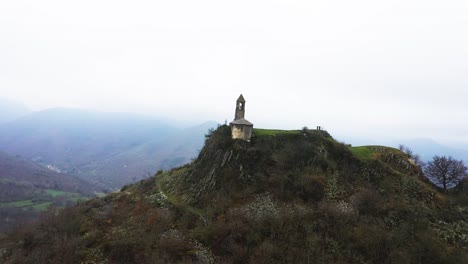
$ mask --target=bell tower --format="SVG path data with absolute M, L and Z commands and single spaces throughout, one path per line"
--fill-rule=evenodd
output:
M 244 119 L 245 117 L 245 102 L 246 102 L 242 94 L 241 94 L 239 98 L 237 100 L 236 105 L 235 118 L 234 120 Z
M 247 120 L 245 118 L 245 102 L 246 102 L 244 98 L 241 93 L 241 96 L 237 99 L 236 103 L 235 118 L 230 124 L 232 136 L 233 139 L 241 139 L 246 141 L 250 141 L 252 134 L 253 128 L 253 124 Z

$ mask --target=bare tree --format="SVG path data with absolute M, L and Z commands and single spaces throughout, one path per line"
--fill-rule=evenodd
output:
M 403 152 L 407 155 L 408 155 L 409 158 L 413 158 L 414 154 L 413 150 L 412 150 L 408 147 L 402 144 L 399 145 L 399 150 Z
M 443 186 L 444 192 L 447 190 L 447 185 L 452 184 L 456 184 L 466 176 L 466 172 L 468 168 L 465 166 L 462 160 L 456 160 L 449 156 L 448 158 L 445 156 L 438 156 L 436 155 L 433 160 L 428 162 L 425 168 L 426 176 L 435 180 Z
M 425 164 L 422 160 L 419 154 L 413 154 L 412 160 L 413 160 L 415 165 L 420 167 L 422 169 L 425 165 Z
M 399 145 L 399 150 L 403 152 L 411 159 L 412 159 L 415 165 L 420 167 L 422 169 L 425 165 L 425 164 L 422 160 L 419 154 L 416 154 L 413 150 L 406 146 L 402 144 Z

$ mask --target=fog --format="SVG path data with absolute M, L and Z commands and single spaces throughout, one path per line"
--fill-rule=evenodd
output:
M 233 118 L 235 100 L 242 92 L 246 99 L 246 117 L 258 127 L 293 128 L 322 126 L 343 138 L 359 137 L 371 140 L 407 138 L 430 138 L 453 144 L 468 143 L 468 106 L 465 102 L 468 95 L 468 15 L 468 1 L 399 0 L 391 1 L 293 1 L 188 1 L 26 1 L 18 0 L 0 2 L 0 97 L 22 102 L 36 111 L 52 107 L 68 107 L 107 111 L 119 111 L 145 113 L 180 121 L 197 123 L 212 119 L 221 123 Z

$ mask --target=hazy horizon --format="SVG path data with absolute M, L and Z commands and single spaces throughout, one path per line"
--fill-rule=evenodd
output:
M 468 144 L 468 106 L 465 102 L 468 95 L 468 36 L 463 34 L 468 26 L 468 3 L 461 1 L 394 1 L 390 2 L 362 1 L 238 1 L 233 3 L 216 1 L 179 1 L 165 2 L 143 1 L 82 1 L 74 3 L 48 0 L 4 2 L 0 4 L 0 97 L 20 102 L 35 110 L 57 107 L 74 108 L 102 111 L 143 113 L 194 124 L 212 120 L 222 123 L 232 120 L 235 101 L 241 92 L 246 97 L 246 117 L 257 127 L 288 129 L 322 126 L 335 135 L 364 138 L 369 140 L 409 138 L 428 138 L 445 143 Z

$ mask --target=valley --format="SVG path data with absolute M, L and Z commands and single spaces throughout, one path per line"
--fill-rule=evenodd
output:
M 115 190 L 127 184 L 150 176 L 159 169 L 168 169 L 188 162 L 195 156 L 202 145 L 204 133 L 218 124 L 214 122 L 207 122 L 194 127 L 178 128 L 154 118 L 142 115 L 123 113 L 106 113 L 72 109 L 51 109 L 33 113 L 16 120 L 0 125 L 0 150 L 16 155 L 22 156 L 70 175 L 78 177 L 108 191 Z

